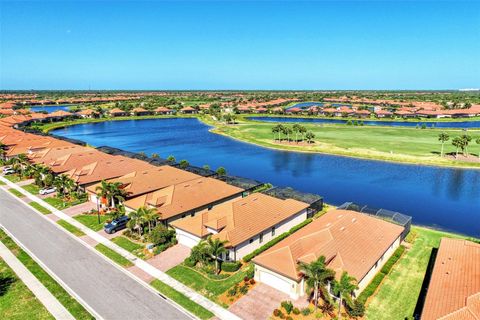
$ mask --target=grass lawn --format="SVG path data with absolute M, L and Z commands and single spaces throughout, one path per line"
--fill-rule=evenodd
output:
M 73 218 L 83 224 L 87 227 L 95 231 L 98 231 L 102 229 L 105 223 L 109 217 L 104 215 L 100 215 L 100 223 L 98 223 L 98 216 L 96 215 L 88 215 L 83 214 L 73 217 Z
M 6 183 L 2 181 L 0 181 L 0 186 L 6 185 Z
M 133 266 L 133 263 L 116 252 L 114 251 L 102 244 L 98 244 L 95 248 L 97 250 L 113 261 L 120 265 L 124 267 L 129 267 Z
M 54 207 L 59 210 L 62 210 L 70 207 L 76 205 L 80 204 L 86 201 L 87 200 L 81 200 L 65 201 L 62 199 L 58 198 L 54 196 L 55 197 L 51 197 L 45 198 L 43 200 Z
M 26 253 L 10 238 L 0 229 L 0 239 L 8 248 L 27 268 L 53 295 L 76 319 L 94 319 L 84 308 L 80 303 L 70 296 L 68 292 L 64 290 L 62 286 L 59 284 L 45 271 Z M 30 318 L 28 316 L 22 319 L 35 319 L 38 317 L 35 316 Z
M 43 214 L 50 214 L 51 212 L 50 210 L 42 206 L 36 202 L 33 201 L 28 204 L 31 206 L 42 213 Z
M 210 279 L 204 276 L 192 269 L 182 265 L 178 265 L 165 272 L 169 275 L 207 297 L 215 301 L 217 297 L 229 289 L 237 283 L 241 282 L 246 275 L 247 268 L 246 268 L 223 280 L 216 280 Z
M 79 229 L 66 221 L 62 219 L 61 219 L 57 221 L 57 223 L 68 231 L 77 236 L 82 236 L 86 234 Z
M 55 319 L 46 309 L 43 305 L 9 267 L 0 257 L 0 319 L 8 319 L 17 320 L 30 319 Z
M 161 293 L 169 298 L 175 302 L 201 319 L 209 319 L 215 316 L 213 313 L 191 300 L 183 294 L 174 289 L 157 279 L 151 282 L 151 286 L 153 287 Z
M 413 315 L 414 310 L 418 299 L 428 264 L 432 248 L 438 248 L 441 237 L 460 237 L 460 236 L 438 231 L 416 227 L 412 227 L 418 234 L 411 248 L 407 250 L 394 267 L 391 272 L 384 280 L 376 294 L 372 297 L 367 306 L 366 315 L 366 319 L 384 319 L 401 320 Z
M 113 242 L 124 249 L 135 255 L 140 258 L 144 258 L 143 252 L 144 245 L 133 242 L 125 237 L 121 236 L 119 236 L 112 239 L 110 240 Z
M 41 188 L 34 184 L 30 184 L 28 185 L 22 186 L 22 188 L 31 193 L 31 194 L 38 195 Z
M 12 193 L 14 195 L 20 198 L 24 197 L 24 195 L 22 193 L 15 189 L 11 188 L 8 191 Z
M 10 181 L 14 183 L 20 182 L 22 180 L 20 176 L 16 174 L 9 174 L 11 175 L 6 175 L 3 177 Z
M 459 161 L 454 161 L 439 157 L 441 145 L 438 139 L 439 132 L 448 132 L 450 139 L 444 146 L 446 153 L 456 151 L 451 142 L 452 138 L 465 133 L 459 129 L 419 129 L 407 127 L 355 126 L 324 124 L 314 124 L 302 123 L 307 129 L 315 134 L 315 144 L 309 145 L 281 144 L 273 139 L 272 128 L 277 123 L 267 123 L 239 120 L 239 124 L 234 126 L 215 123 L 216 128 L 214 132 L 227 135 L 245 141 L 273 148 L 297 151 L 328 153 L 374 159 L 405 162 L 460 166 L 475 166 L 480 167 L 480 163 L 470 163 Z M 469 146 L 469 152 L 477 156 L 480 151 L 480 145 L 474 143 L 476 137 L 480 137 L 480 130 L 473 129 L 468 132 L 474 138 Z M 292 126 L 294 123 L 283 123 L 283 125 Z

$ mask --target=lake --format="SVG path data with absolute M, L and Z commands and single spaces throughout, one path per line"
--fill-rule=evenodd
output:
M 38 112 L 43 111 L 41 112 L 47 111 L 45 112 L 50 113 L 58 111 L 58 110 L 69 111 L 71 106 L 73 105 L 49 105 L 47 106 L 31 106 L 30 109 L 33 112 Z
M 424 124 L 428 127 L 441 128 L 480 128 L 480 121 L 460 121 L 442 122 L 438 121 L 424 122 L 392 121 L 377 121 L 358 119 L 358 121 L 362 121 L 364 125 L 373 126 L 415 127 Z M 248 117 L 248 119 L 257 121 L 268 122 L 298 123 L 305 123 L 346 124 L 348 120 L 338 119 L 314 118 L 286 117 L 266 117 L 258 116 L 256 117 Z
M 480 170 L 474 170 L 408 165 L 327 155 L 289 152 L 269 149 L 241 142 L 209 132 L 209 127 L 196 119 L 175 119 L 130 120 L 78 125 L 53 131 L 54 134 L 84 141 L 93 146 L 106 145 L 134 152 L 157 153 L 164 158 L 174 154 L 177 160 L 186 159 L 193 165 L 201 166 L 207 163 L 213 169 L 223 165 L 229 174 L 242 176 L 268 182 L 278 186 L 289 186 L 301 191 L 316 193 L 324 197 L 326 202 L 338 205 L 348 201 L 396 211 L 412 216 L 414 224 L 420 224 L 480 237 Z

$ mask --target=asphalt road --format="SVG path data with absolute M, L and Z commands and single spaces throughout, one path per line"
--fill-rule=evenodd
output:
M 159 295 L 149 290 L 117 268 L 64 232 L 38 214 L 7 194 L 5 190 L 0 190 L 0 224 L 12 234 L 53 272 L 101 317 L 107 319 L 191 319 L 187 315 L 165 300 Z

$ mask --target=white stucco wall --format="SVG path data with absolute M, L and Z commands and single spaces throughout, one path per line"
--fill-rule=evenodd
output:
M 175 228 L 177 241 L 181 244 L 186 246 L 190 248 L 192 248 L 197 245 L 200 241 L 201 239 L 198 237 L 190 233 L 180 229 Z
M 303 285 L 303 280 L 299 283 L 293 280 L 259 265 L 255 265 L 254 273 L 254 277 L 255 281 L 263 283 L 268 285 L 275 289 L 285 293 L 289 295 L 293 299 L 297 299 L 304 294 Z
M 306 220 L 307 216 L 307 210 L 305 209 L 300 212 L 281 222 L 275 225 L 275 234 L 273 237 L 271 231 L 272 226 L 262 232 L 263 234 L 263 240 L 264 241 L 260 242 L 260 233 L 251 238 L 253 240 L 250 244 L 250 239 L 236 246 L 236 255 L 234 248 L 230 249 L 230 260 L 235 260 L 233 259 L 239 260 L 245 256 L 268 242 L 279 235 L 289 230 L 293 227 L 297 225 Z

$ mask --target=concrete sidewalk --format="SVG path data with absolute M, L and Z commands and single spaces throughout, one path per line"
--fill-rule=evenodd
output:
M 0 256 L 10 267 L 22 281 L 32 292 L 56 319 L 73 320 L 75 319 L 69 312 L 45 287 L 9 250 L 1 241 L 0 243 Z
M 98 233 L 90 229 L 63 212 L 50 205 L 38 197 L 31 194 L 19 186 L 0 176 L 0 181 L 5 182 L 8 187 L 16 189 L 30 199 L 38 203 L 52 212 L 56 216 L 64 220 L 78 228 L 93 240 L 106 246 L 132 262 L 139 269 L 151 276 L 158 279 L 186 296 L 193 301 L 215 314 L 216 317 L 223 320 L 240 320 L 241 318 L 217 304 L 185 285 L 176 280 L 147 262 L 140 259 L 126 250 L 120 247 Z

